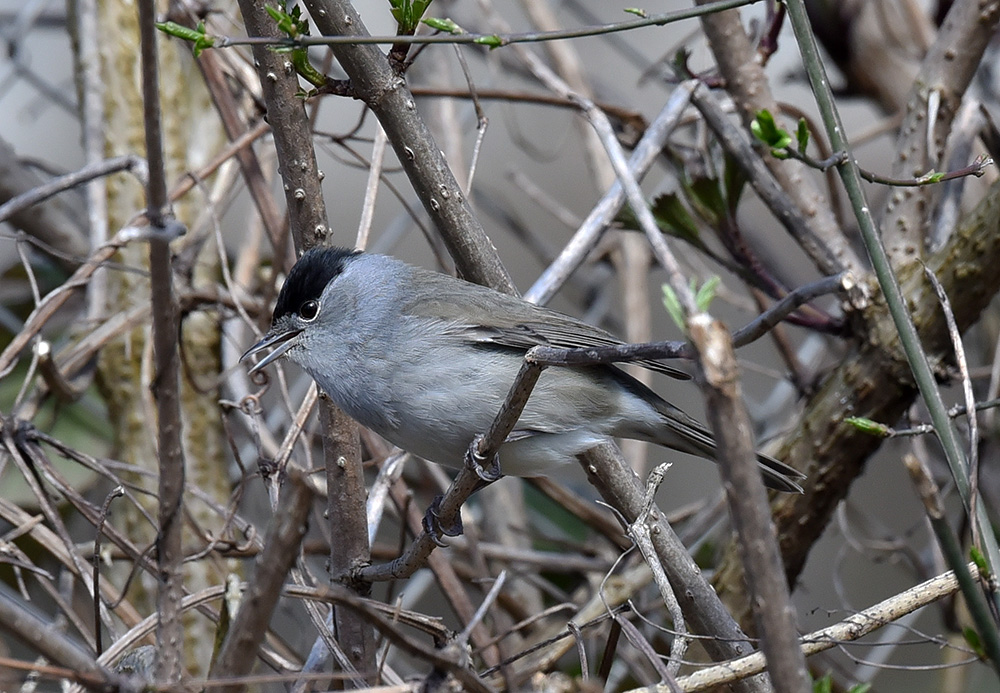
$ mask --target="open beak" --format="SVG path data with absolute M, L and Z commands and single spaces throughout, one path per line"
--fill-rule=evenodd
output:
M 245 352 L 240 359 L 242 361 L 269 348 L 276 348 L 249 369 L 248 374 L 252 375 L 283 356 L 290 348 L 296 344 L 295 338 L 300 334 L 301 330 L 292 329 L 275 333 L 270 332 Z

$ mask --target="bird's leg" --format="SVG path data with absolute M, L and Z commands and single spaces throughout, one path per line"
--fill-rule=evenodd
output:
M 460 472 L 448 493 L 449 497 L 456 491 L 461 494 L 462 502 L 477 491 L 502 478 L 498 452 L 488 456 L 481 452 L 483 436 L 478 434 L 468 448 L 464 457 L 465 468 Z M 460 514 L 457 509 L 445 512 L 446 518 L 442 518 L 442 505 L 445 497 L 439 495 L 432 502 L 422 521 L 422 528 L 436 545 L 443 546 L 441 536 L 460 536 L 463 532 Z M 447 518 L 447 523 L 442 520 Z
M 503 475 L 501 470 L 498 451 L 494 453 L 489 460 L 487 465 L 487 458 L 481 452 L 484 435 L 477 435 L 468 449 L 465 456 L 465 465 L 476 474 L 483 483 L 476 490 L 500 479 Z
M 477 435 L 465 453 L 465 469 L 462 470 L 449 491 L 449 495 L 455 490 L 455 486 L 461 486 L 465 498 L 496 481 L 502 477 L 498 454 L 494 453 L 490 459 L 489 466 L 484 466 L 488 458 L 479 452 L 483 436 Z M 422 521 L 423 529 L 436 545 L 444 546 L 440 536 L 460 536 L 463 532 L 460 513 L 456 511 L 448 513 L 447 523 L 443 522 L 442 513 L 442 504 L 444 496 L 439 495 L 431 503 Z
M 423 530 L 437 547 L 443 547 L 447 544 L 440 539 L 442 535 L 452 537 L 461 535 L 464 531 L 460 513 L 456 513 L 450 525 L 444 526 L 441 521 L 440 508 L 444 495 L 437 495 L 428 508 L 422 521 Z
M 460 513 L 455 513 L 451 523 L 447 525 L 443 524 L 441 514 L 441 507 L 444 495 L 437 495 L 428 508 L 422 521 L 422 528 L 437 546 L 442 547 L 447 545 L 441 540 L 441 536 L 452 537 L 462 535 L 464 531 Z M 492 482 L 481 478 L 469 494 L 475 492 L 487 486 Z

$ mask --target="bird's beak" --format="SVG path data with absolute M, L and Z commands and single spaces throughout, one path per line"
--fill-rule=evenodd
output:
M 249 369 L 248 374 L 253 375 L 282 356 L 296 343 L 295 338 L 300 334 L 301 330 L 292 329 L 276 332 L 272 331 L 265 335 L 262 339 L 247 350 L 239 359 L 242 361 L 268 348 L 277 347 Z

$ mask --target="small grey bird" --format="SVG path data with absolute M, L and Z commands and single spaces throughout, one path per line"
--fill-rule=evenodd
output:
M 337 405 L 367 428 L 409 452 L 447 466 L 460 466 L 474 436 L 487 431 L 514 381 L 526 351 L 537 344 L 563 348 L 616 345 L 622 342 L 607 332 L 573 318 L 496 291 L 382 256 L 334 248 L 307 251 L 293 266 L 278 296 L 269 332 L 243 355 L 244 359 L 270 348 L 274 349 L 249 370 L 252 374 L 285 355 L 306 370 Z M 617 436 L 646 441 L 714 460 L 717 448 L 709 430 L 614 365 L 548 368 L 541 375 L 514 430 L 499 451 L 501 472 L 518 476 L 544 476 L 593 446 Z M 798 471 L 766 455 L 757 455 L 766 485 L 781 491 L 802 491 L 794 479 L 804 478 Z M 655 361 L 643 361 L 642 366 L 679 378 L 689 378 L 685 373 Z

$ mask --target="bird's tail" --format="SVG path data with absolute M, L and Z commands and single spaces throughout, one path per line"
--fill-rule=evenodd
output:
M 672 405 L 660 399 L 656 404 L 666 426 L 660 427 L 658 433 L 652 438 L 652 442 L 717 461 L 717 447 L 712 433 L 703 425 Z M 807 477 L 792 467 L 758 451 L 757 459 L 766 486 L 779 491 L 787 492 L 802 493 L 803 489 L 797 482 Z

